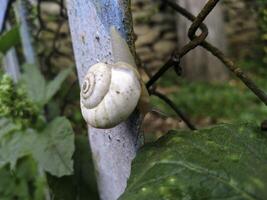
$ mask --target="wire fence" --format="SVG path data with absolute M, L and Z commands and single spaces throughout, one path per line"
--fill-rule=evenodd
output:
M 209 0 L 202 9 L 197 16 L 195 16 L 180 6 L 172 0 L 160 0 L 165 4 L 169 6 L 177 12 L 192 22 L 192 23 L 188 31 L 188 36 L 191 41 L 180 49 L 176 49 L 172 54 L 169 59 L 149 80 L 146 85 L 148 90 L 151 95 L 154 95 L 160 98 L 172 108 L 175 112 L 187 125 L 190 129 L 195 130 L 195 127 L 190 121 L 178 108 L 170 99 L 156 90 L 156 87 L 152 87 L 157 81 L 157 80 L 163 76 L 165 72 L 172 68 L 174 68 L 178 75 L 180 75 L 181 69 L 180 65 L 180 61 L 185 55 L 198 46 L 202 47 L 211 53 L 216 57 L 237 77 L 267 106 L 267 96 L 265 92 L 257 86 L 255 82 L 250 78 L 229 58 L 218 48 L 214 46 L 205 40 L 208 35 L 208 28 L 203 22 L 219 1 L 220 0 Z M 195 32 L 199 29 L 201 30 L 201 34 L 197 36 Z

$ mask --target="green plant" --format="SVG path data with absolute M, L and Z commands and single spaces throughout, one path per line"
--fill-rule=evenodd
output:
M 10 30 L 1 35 L 0 36 L 0 53 L 4 54 L 5 53 L 12 47 L 16 45 L 20 42 L 19 27 L 18 25 L 16 26 Z
M 179 84 L 179 89 L 176 91 L 169 94 L 169 97 L 185 112 L 195 119 L 197 119 L 205 117 L 209 117 L 215 121 L 225 122 L 234 121 L 255 121 L 259 122 L 265 119 L 267 114 L 267 110 L 265 106 L 258 101 L 251 92 L 247 90 L 244 86 L 237 82 L 233 82 L 233 84 L 211 84 L 198 82 L 196 83 L 183 82 Z M 153 97 L 152 100 L 153 105 L 158 107 L 165 112 L 173 116 L 176 114 L 166 105 L 162 101 L 155 97 Z M 258 82 L 264 86 L 264 80 Z M 265 84 L 265 88 L 267 88 Z
M 54 176 L 60 177 L 66 175 L 71 175 L 73 172 L 73 165 L 72 156 L 74 152 L 74 134 L 71 126 L 69 122 L 66 118 L 58 117 L 54 118 L 50 123 L 47 122 L 43 111 L 45 105 L 59 89 L 62 83 L 68 75 L 70 70 L 64 71 L 58 75 L 58 77 L 52 81 L 46 82 L 39 70 L 28 67 L 23 74 L 21 83 L 15 85 L 9 76 L 5 75 L 0 77 L 0 153 L 0 176 L 4 176 L 8 168 L 15 170 L 14 175 L 20 172 L 22 167 L 19 161 L 28 162 L 30 156 L 37 164 L 37 168 L 44 172 L 48 173 Z M 44 82 L 43 86 L 36 82 L 32 85 L 27 84 L 27 79 L 37 80 Z M 15 182 L 22 181 L 27 191 L 27 184 L 23 182 L 25 180 L 19 180 L 11 178 L 9 182 L 17 187 Z M 11 195 L 9 198 L 13 195 L 20 195 L 20 190 Z M 34 193 L 42 187 L 35 186 Z M 19 199 L 31 199 L 24 195 Z M 24 179 L 31 178 L 26 175 L 20 178 Z M 0 192 L 1 196 L 9 194 Z M 36 95 L 32 95 L 34 91 L 37 91 Z M 21 192 L 28 193 L 21 188 Z M 38 184 L 38 177 L 35 184 Z M 39 90 L 41 85 L 43 89 Z M 67 150 L 64 146 L 68 146 Z M 36 172 L 32 171 L 33 175 Z
M 55 116 L 49 123 L 43 111 L 45 107 L 59 90 L 63 82 L 69 74 L 72 69 L 63 70 L 53 81 L 47 81 L 35 65 L 25 65 L 21 80 L 18 84 L 14 84 L 10 77 L 6 75 L 0 76 L 0 110 L 2 111 L 0 117 L 0 177 L 3 178 L 1 183 L 9 184 L 9 190 L 0 190 L 0 197 L 8 199 L 18 198 L 24 200 L 40 200 L 44 199 L 45 190 L 47 189 L 46 176 L 52 193 L 58 198 L 68 198 L 71 200 L 76 198 L 85 199 L 90 196 L 94 199 L 98 199 L 98 196 L 94 178 L 92 162 L 89 152 L 90 150 L 87 138 L 82 136 L 76 136 L 76 148 L 75 145 L 75 136 L 70 123 L 66 118 Z M 26 174 L 19 175 L 21 171 L 25 170 L 23 163 L 30 163 L 33 168 L 29 168 Z M 58 187 L 58 183 L 64 183 L 65 187 Z M 78 182 L 86 186 L 77 186 Z M 69 192 L 64 191 L 70 186 Z M 84 173 L 83 177 L 79 176 Z
M 46 187 L 46 182 L 44 176 L 40 174 L 40 170 L 38 170 L 36 163 L 29 157 L 18 160 L 16 170 L 12 171 L 6 166 L 0 169 L 0 199 L 3 200 L 19 199 L 20 200 L 45 200 L 44 195 Z
M 28 98 L 25 90 L 19 85 L 15 85 L 12 80 L 8 75 L 3 75 L 0 80 L 0 117 L 5 118 L 11 119 L 15 124 L 22 128 L 31 127 L 37 127 L 42 123 L 44 123 L 44 119 L 41 115 L 41 110 L 39 106 Z
M 267 152 L 267 139 L 265 133 L 261 132 L 255 124 L 247 123 L 238 123 L 236 124 L 224 124 L 205 129 L 198 131 L 171 131 L 155 143 L 148 145 L 140 150 L 132 165 L 132 170 L 126 191 L 120 198 L 120 200 L 152 200 L 170 199 L 168 200 L 185 199 L 200 200 L 209 199 L 221 199 L 228 200 L 232 199 L 241 200 L 262 200 L 267 198 L 267 168 L 266 164 Z

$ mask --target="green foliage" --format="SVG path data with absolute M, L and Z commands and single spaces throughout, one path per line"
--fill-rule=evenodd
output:
M 36 165 L 32 159 L 23 159 L 19 161 L 18 166 L 19 166 L 16 170 L 11 172 L 8 167 L 1 168 L 0 171 L 0 199 L 3 200 L 19 199 L 20 200 L 44 200 L 44 195 L 43 191 L 41 191 L 37 188 L 44 188 L 45 181 L 44 177 L 40 175 L 37 168 L 36 169 Z
M 48 103 L 52 98 L 60 89 L 61 85 L 65 80 L 67 78 L 71 71 L 71 68 L 63 70 L 53 79 L 53 80 L 47 83 L 45 96 L 44 103 Z
M 14 46 L 20 42 L 19 27 L 20 26 L 15 26 L 15 27 L 8 31 L 2 35 L 0 35 L 0 53 L 4 53 L 3 54 L 7 52 L 10 48 Z
M 40 95 L 40 90 L 38 93 L 38 84 L 42 85 L 43 76 L 37 70 L 37 74 L 33 67 L 22 75 L 28 79 L 28 83 L 30 83 L 29 79 L 34 80 L 36 85 L 29 85 L 25 84 L 22 88 L 20 84 L 15 85 L 9 76 L 5 75 L 0 79 L 0 177 L 9 175 L 7 169 L 11 168 L 15 174 L 20 171 L 22 167 L 18 161 L 23 160 L 27 161 L 26 155 L 32 157 L 37 164 L 38 168 L 45 172 L 57 177 L 69 175 L 73 174 L 73 162 L 72 158 L 74 151 L 74 134 L 70 122 L 65 118 L 56 117 L 51 123 L 46 124 L 45 117 L 42 112 L 44 104 L 52 98 L 68 75 L 70 70 L 66 70 L 61 73 L 52 81 L 47 83 L 43 80 L 44 86 L 44 93 Z M 40 175 L 36 174 L 35 188 L 30 188 L 34 191 L 28 191 L 26 182 L 29 177 L 25 174 L 24 180 L 10 178 L 8 184 L 10 184 L 10 189 L 14 189 L 18 184 L 23 186 L 20 191 L 15 190 L 15 194 L 5 193 L 2 194 L 0 189 L 0 196 L 7 199 L 19 197 L 19 199 L 34 199 L 32 200 L 43 199 L 33 196 L 26 196 L 36 192 L 40 197 L 44 195 L 43 190 L 45 183 L 39 181 Z M 27 91 L 33 98 L 35 94 L 40 96 L 30 99 L 27 94 Z M 37 82 L 39 78 L 41 82 Z
M 267 109 L 254 95 L 254 94 L 241 83 L 233 80 L 231 84 L 227 83 L 221 84 L 212 84 L 201 82 L 193 82 L 195 83 L 183 82 L 178 84 L 180 88 L 176 91 L 168 95 L 176 104 L 179 107 L 187 113 L 192 117 L 197 118 L 209 117 L 216 120 L 225 122 L 228 121 L 257 121 L 264 120 L 267 115 Z M 163 102 L 154 96 L 152 99 L 152 104 L 159 108 L 168 114 L 175 115 L 171 109 Z M 259 85 L 263 88 L 267 88 L 265 81 L 258 78 Z
M 73 89 L 69 84 L 62 84 L 70 73 L 72 69 L 70 68 L 58 71 L 60 64 L 56 66 L 50 63 L 44 76 L 39 69 L 37 60 L 37 65 L 24 65 L 20 82 L 15 85 L 8 76 L 0 77 L 0 200 L 7 200 L 15 199 L 24 200 L 44 200 L 47 195 L 46 186 L 46 178 L 56 180 L 57 187 L 53 188 L 53 193 L 50 199 L 61 199 L 61 194 L 66 196 L 62 199 L 98 199 L 98 196 L 90 152 L 87 138 L 77 139 L 76 152 L 74 156 L 74 134 L 70 122 L 65 118 L 57 117 L 67 110 L 73 118 L 80 122 L 81 116 L 78 106 L 74 105 L 72 109 L 77 111 L 73 113 L 65 108 L 65 99 L 69 105 L 69 99 L 65 98 L 69 92 L 70 88 Z M 13 46 L 19 43 L 20 39 L 19 34 L 19 28 L 16 27 L 0 36 L 0 52 L 1 59 L 3 55 L 1 53 L 5 53 Z M 18 46 L 17 51 L 20 60 L 23 56 L 22 49 Z M 52 113 L 50 109 L 49 105 L 54 105 L 58 111 Z M 46 54 L 50 54 L 52 49 L 46 48 Z M 48 80 L 44 77 L 51 77 L 55 76 L 54 80 Z M 77 98 L 79 94 L 74 97 L 69 95 L 78 102 Z M 30 22 L 30 13 L 26 20 Z M 54 15 L 53 20 L 60 19 Z M 13 23 L 12 14 L 9 20 Z M 53 186 L 52 182 L 49 182 L 49 187 Z M 32 20 L 37 20 L 35 16 Z M 37 45 L 39 48 L 40 41 Z
M 15 127 L 4 134 L 0 139 L 0 167 L 10 164 L 11 168 L 14 169 L 18 160 L 23 157 L 27 155 L 33 156 L 33 157 L 37 162 L 40 167 L 45 171 L 55 176 L 59 177 L 72 174 L 73 170 L 73 165 L 72 156 L 74 152 L 74 136 L 73 131 L 70 124 L 67 119 L 61 117 L 57 118 L 47 125 L 47 126 L 43 131 L 37 132 L 37 130 L 29 129 L 23 130 L 19 130 Z M 9 126 L 10 127 L 14 126 L 7 123 L 6 122 L 3 126 L 4 129 L 9 130 L 5 127 Z
M 42 121 L 40 114 L 41 113 L 41 109 L 28 98 L 25 90 L 18 86 L 16 86 L 8 75 L 5 75 L 1 78 L 0 83 L 0 117 L 2 117 L 12 119 L 15 124 L 23 128 L 38 125 L 38 122 Z
M 48 177 L 48 181 L 55 199 L 64 200 L 72 200 L 76 199 L 83 200 L 95 200 L 99 199 L 97 189 L 94 171 L 90 149 L 87 136 L 76 136 L 75 141 L 74 167 L 74 175 L 58 178 L 50 176 Z
M 31 154 L 31 147 L 33 143 L 33 137 L 37 134 L 29 130 L 22 130 L 10 120 L 4 118 L 0 118 L 0 184 L 0 199 L 3 200 L 17 199 L 24 200 L 43 200 L 44 195 L 45 181 L 44 177 L 39 175 L 39 171 L 36 164 L 33 160 L 26 156 Z M 11 172 L 10 167 L 12 170 Z
M 24 72 L 22 76 L 22 82 L 25 86 L 27 89 L 28 95 L 31 100 L 37 103 L 42 106 L 48 103 L 51 99 L 58 91 L 60 87 L 63 82 L 71 72 L 71 68 L 67 69 L 61 71 L 54 80 L 47 82 L 36 65 L 32 65 L 28 64 L 23 66 Z
M 62 117 L 58 117 L 48 124 L 44 131 L 40 134 L 36 134 L 37 137 L 31 147 L 33 156 L 38 163 L 42 168 L 45 171 L 55 176 L 60 177 L 66 175 L 71 175 L 73 172 L 73 163 L 72 156 L 74 152 L 74 134 L 70 122 L 66 118 Z
M 227 125 L 225 124 L 194 132 L 190 131 L 171 131 L 165 136 L 155 143 L 144 147 L 138 153 L 132 165 L 132 170 L 126 191 L 119 200 L 129 200 L 150 199 L 157 200 L 166 199 L 170 200 L 189 199 L 195 200 L 214 199 L 219 199 L 228 200 L 232 199 L 239 200 L 262 200 L 267 199 L 267 167 L 266 163 L 267 157 L 267 137 L 265 132 L 261 132 L 258 127 L 253 124 L 243 123 L 244 124 Z
M 0 139 L 0 168 L 5 166 L 5 165 L 9 164 L 12 170 L 14 170 L 16 165 L 17 161 L 25 156 L 30 154 L 32 149 L 31 147 L 34 141 L 35 136 L 38 135 L 34 132 L 29 130 L 26 130 L 22 131 L 14 131 L 10 132 Z

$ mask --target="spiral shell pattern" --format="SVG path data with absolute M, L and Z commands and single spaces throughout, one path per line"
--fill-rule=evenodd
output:
M 84 118 L 88 124 L 94 127 L 99 128 L 110 128 L 115 126 L 128 118 L 131 113 L 133 112 L 137 105 L 141 95 L 141 90 L 140 77 L 136 69 L 124 62 L 120 62 L 113 65 L 111 64 L 99 63 L 92 66 L 88 71 L 83 83 L 81 93 L 81 103 L 82 113 Z

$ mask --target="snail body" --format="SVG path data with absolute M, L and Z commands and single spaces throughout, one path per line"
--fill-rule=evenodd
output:
M 112 64 L 98 63 L 92 66 L 88 71 L 85 77 L 81 92 L 81 106 L 82 114 L 86 122 L 90 125 L 96 128 L 111 128 L 122 122 L 126 120 L 136 107 L 139 101 L 142 91 L 142 87 L 139 74 L 135 68 L 128 64 L 124 62 L 117 62 L 119 63 Z

